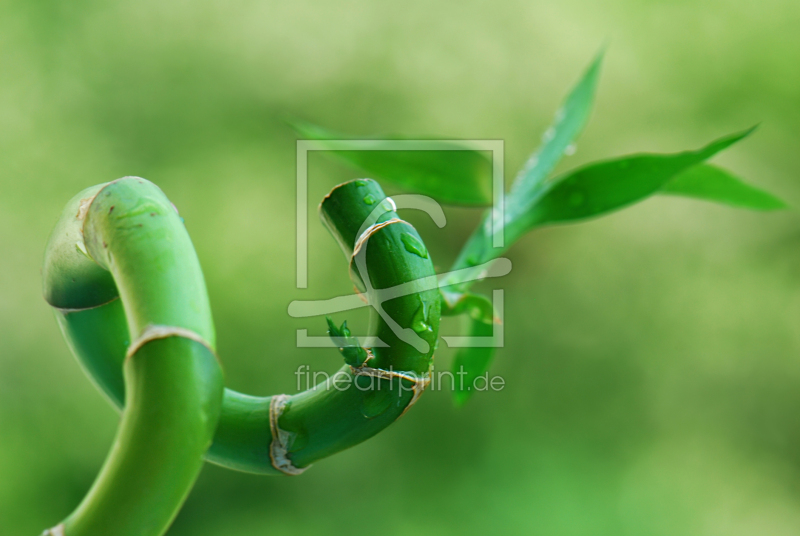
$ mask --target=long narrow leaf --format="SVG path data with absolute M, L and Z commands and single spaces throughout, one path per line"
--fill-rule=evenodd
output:
M 461 275 L 447 278 L 442 284 L 451 293 L 465 292 L 473 282 L 474 277 L 466 271 L 454 271 L 484 263 L 498 257 L 517 240 L 533 228 L 549 224 L 577 221 L 599 216 L 635 203 L 661 191 L 671 180 L 750 134 L 755 129 L 751 129 L 721 138 L 698 150 L 666 155 L 651 154 L 633 155 L 591 164 L 569 172 L 547 183 L 528 207 L 518 203 L 508 203 L 504 220 L 504 230 L 505 248 L 492 248 L 492 230 L 486 220 L 476 230 L 462 249 L 453 268 L 454 272 Z M 692 177 L 679 182 L 677 188 L 682 188 L 685 194 L 689 194 Z M 699 192 L 699 186 L 693 190 Z
M 491 337 L 497 320 L 491 299 L 485 295 L 468 293 L 460 294 L 452 294 L 443 289 L 442 294 L 442 316 L 466 315 L 468 321 L 467 336 L 476 337 Z M 494 358 L 495 347 L 464 347 L 458 349 L 452 364 L 452 372 L 454 380 L 453 389 L 453 401 L 458 406 L 462 405 L 475 393 L 476 379 L 485 374 Z
M 600 51 L 581 78 L 564 100 L 555 117 L 554 121 L 544 134 L 542 143 L 528 160 L 515 179 L 510 190 L 503 201 L 507 215 L 522 214 L 526 213 L 540 196 L 541 191 L 545 188 L 547 178 L 563 156 L 571 148 L 587 122 L 592 108 L 604 52 Z M 500 255 L 504 249 L 491 248 L 490 237 L 492 230 L 491 213 L 487 211 L 481 223 L 462 250 L 451 270 L 468 268 L 482 262 L 482 259 L 490 260 Z M 454 276 L 443 281 L 447 285 L 454 284 L 453 292 L 464 291 L 470 285 L 463 285 L 461 280 Z M 508 226 L 509 219 L 505 219 Z
M 726 170 L 710 164 L 699 164 L 676 176 L 662 187 L 659 193 L 663 194 L 683 196 L 705 200 L 753 210 L 770 211 L 788 208 L 785 203 L 771 194 L 746 183 Z
M 554 121 L 545 132 L 542 143 L 529 159 L 515 179 L 506 202 L 523 207 L 529 204 L 543 185 L 548 176 L 564 155 L 574 147 L 574 141 L 582 131 L 589 117 L 593 104 L 603 56 L 602 50 L 584 73 L 582 77 L 570 92 L 557 112 Z
M 455 379 L 453 393 L 453 400 L 457 406 L 462 406 L 477 390 L 487 386 L 475 380 L 487 373 L 496 353 L 496 347 L 467 347 L 459 349 L 453 361 L 452 372 Z M 470 319 L 469 336 L 478 337 L 491 337 L 494 327 L 479 320 Z
M 588 165 L 566 174 L 544 193 L 532 209 L 524 213 L 508 214 L 506 229 L 507 239 L 513 241 L 532 228 L 546 224 L 582 220 L 620 209 L 655 194 L 679 174 L 700 163 L 747 136 L 755 129 L 751 129 L 721 138 L 698 150 L 666 155 L 648 154 L 630 156 Z
M 363 171 L 372 178 L 381 179 L 417 194 L 427 195 L 444 204 L 483 206 L 491 205 L 492 193 L 491 187 L 492 171 L 491 162 L 484 154 L 457 143 L 435 142 L 444 150 L 397 150 L 399 137 L 391 137 L 384 140 L 368 139 L 370 150 L 357 149 L 358 145 L 354 144 L 354 150 L 334 150 L 332 141 L 341 140 L 358 141 L 309 123 L 295 121 L 290 123 L 296 131 L 307 139 L 316 140 L 325 153 Z

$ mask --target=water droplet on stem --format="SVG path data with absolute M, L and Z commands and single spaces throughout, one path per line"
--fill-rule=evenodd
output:
M 409 233 L 401 233 L 401 240 L 403 243 L 406 250 L 407 251 L 416 255 L 424 259 L 428 259 L 428 253 L 426 248 L 422 242 L 415 236 Z

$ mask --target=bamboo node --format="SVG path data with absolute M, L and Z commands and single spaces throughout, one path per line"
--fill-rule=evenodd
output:
M 79 204 L 79 209 L 76 218 L 79 220 L 84 220 L 90 208 L 92 203 L 96 199 L 97 193 L 93 196 L 88 198 L 82 199 Z
M 191 330 L 185 328 L 173 326 L 153 325 L 148 325 L 143 332 L 129 347 L 126 354 L 126 359 L 130 358 L 142 347 L 150 341 L 175 337 L 192 340 L 203 345 L 216 356 L 215 352 L 209 343 L 197 333 Z
M 98 305 L 81 308 L 66 308 L 52 307 L 63 314 L 77 313 L 90 310 L 99 308 L 112 303 L 120 299 L 119 296 L 117 296 L 106 302 Z
M 64 525 L 60 523 L 60 525 L 44 531 L 44 533 L 40 536 L 65 536 Z
M 363 365 L 359 367 L 350 366 L 352 373 L 356 376 L 364 376 L 382 379 L 392 380 L 396 378 L 400 380 L 404 379 L 413 383 L 412 389 L 413 393 L 412 397 L 398 418 L 401 418 L 418 400 L 431 381 L 431 371 L 429 370 L 424 376 L 420 377 L 412 373 L 381 369 Z
M 395 223 L 404 223 L 408 225 L 408 223 L 398 218 L 393 218 L 386 221 L 371 225 L 364 230 L 358 238 L 355 243 L 351 259 L 354 259 L 358 254 L 363 245 L 372 235 L 382 228 Z
M 289 476 L 299 475 L 311 466 L 300 468 L 294 466 L 288 455 L 288 450 L 293 433 L 280 429 L 278 421 L 284 410 L 290 396 L 283 394 L 272 396 L 270 403 L 269 414 L 270 428 L 272 439 L 269 449 L 269 453 L 272 466 L 279 471 Z

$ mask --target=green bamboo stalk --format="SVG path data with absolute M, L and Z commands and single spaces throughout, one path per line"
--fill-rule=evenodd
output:
M 115 442 L 97 479 L 81 504 L 65 521 L 49 533 L 70 536 L 95 536 L 109 534 L 120 536 L 163 535 L 186 498 L 202 466 L 203 456 L 210 444 L 219 418 L 224 378 L 214 352 L 214 329 L 200 265 L 181 219 L 162 192 L 151 183 L 137 178 L 126 178 L 82 192 L 68 204 L 48 244 L 44 271 L 46 300 L 60 310 L 60 314 L 88 322 L 86 335 L 80 342 L 83 347 L 105 348 L 111 341 L 124 343 L 125 351 L 112 357 L 113 363 L 97 363 L 93 370 L 110 393 L 125 385 L 126 406 Z M 123 326 L 115 326 L 117 333 L 105 333 L 98 313 L 108 307 L 120 312 L 127 321 L 125 341 L 115 341 Z M 108 373 L 112 364 L 117 374 Z M 124 384 L 119 376 L 124 370 Z
M 399 219 L 393 205 L 375 181 L 365 179 L 347 182 L 335 188 L 320 205 L 320 215 L 350 262 L 357 243 L 362 237 L 360 251 L 351 267 L 351 276 L 371 303 L 383 309 L 396 329 L 373 308 L 368 331 L 388 345 L 369 349 L 370 360 L 362 367 L 346 365 L 325 384 L 291 396 L 253 397 L 225 389 L 219 424 L 206 460 L 232 469 L 261 474 L 297 474 L 314 462 L 366 440 L 397 420 L 416 400 L 421 392 L 435 352 L 441 306 L 432 262 L 420 237 L 411 225 Z M 96 308 L 78 311 L 64 310 L 65 297 L 75 297 L 71 283 L 64 280 L 63 272 L 45 263 L 45 280 L 52 280 L 48 301 L 56 307 L 56 316 L 71 349 L 90 376 L 115 405 L 121 408 L 126 404 L 126 387 L 121 378 L 121 361 L 130 342 L 124 309 L 114 298 L 113 292 L 101 292 L 108 283 L 91 270 L 82 272 L 84 280 L 98 282 Z M 388 293 L 397 285 L 406 285 L 410 294 L 386 299 Z M 364 278 L 358 274 L 358 264 L 365 268 Z M 85 307 L 88 301 L 81 293 Z

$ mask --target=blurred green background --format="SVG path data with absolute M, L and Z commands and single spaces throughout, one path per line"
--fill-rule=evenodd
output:
M 219 348 L 230 387 L 254 394 L 294 393 L 297 365 L 333 372 L 341 358 L 329 349 L 295 349 L 295 329 L 324 333 L 324 319 L 294 320 L 286 312 L 290 300 L 328 297 L 350 290 L 343 256 L 312 214 L 327 189 L 357 173 L 319 155 L 311 156 L 310 168 L 310 277 L 307 291 L 294 289 L 295 139 L 283 117 L 299 117 L 348 133 L 505 140 L 508 180 L 535 146 L 564 94 L 604 42 L 610 43 L 593 119 L 565 166 L 641 150 L 670 151 L 698 147 L 712 138 L 762 122 L 757 134 L 714 160 L 800 207 L 800 3 L 785 0 L 487 2 L 251 1 L 38 2 L 5 0 L 0 12 L 0 535 L 37 534 L 75 508 L 94 478 L 113 439 L 119 416 L 87 380 L 69 353 L 40 290 L 40 265 L 46 239 L 65 202 L 82 188 L 130 174 L 156 181 L 181 210 L 203 263 L 218 329 Z M 235 473 L 208 465 L 169 534 L 234 536 L 318 534 L 735 535 L 800 535 L 800 217 L 796 211 L 765 215 L 665 196 L 591 223 L 539 230 L 511 249 L 512 274 L 495 285 L 506 289 L 506 343 L 492 370 L 506 378 L 506 390 L 476 395 L 463 410 L 453 409 L 448 391 L 430 392 L 404 419 L 366 443 L 322 462 L 299 478 L 271 478 Z M 442 231 L 416 218 L 438 266 L 445 270 L 480 215 L 475 210 L 458 209 Z M 451 354 L 442 350 L 436 365 L 447 368 Z

